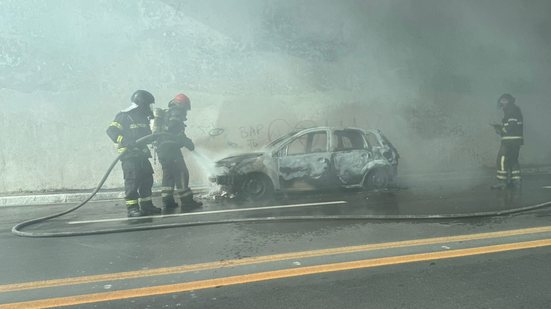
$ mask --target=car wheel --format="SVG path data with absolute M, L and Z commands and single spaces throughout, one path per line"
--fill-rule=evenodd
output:
M 389 171 L 385 168 L 376 168 L 368 173 L 365 177 L 363 185 L 365 190 L 374 190 L 383 189 L 388 187 L 391 179 Z
M 246 175 L 246 176 L 241 184 L 240 189 L 240 196 L 248 200 L 264 200 L 269 198 L 273 196 L 274 190 L 273 184 L 269 177 L 263 174 L 259 173 L 254 173 Z

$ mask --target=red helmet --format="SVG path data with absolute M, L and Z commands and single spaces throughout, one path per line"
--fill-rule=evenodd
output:
M 191 110 L 191 103 L 189 97 L 182 93 L 176 95 L 175 98 L 170 101 L 168 106 L 171 107 L 181 107 L 187 110 Z

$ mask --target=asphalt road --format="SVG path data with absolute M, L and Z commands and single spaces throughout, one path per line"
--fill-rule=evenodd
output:
M 58 307 L 62 306 L 112 308 L 384 308 L 549 308 L 551 301 L 551 269 L 548 265 L 551 257 L 551 207 L 509 216 L 454 219 L 408 220 L 321 220 L 219 224 L 86 236 L 54 238 L 22 238 L 10 234 L 11 226 L 20 221 L 66 209 L 68 205 L 12 207 L 0 209 L 0 308 Z M 484 176 L 443 175 L 438 179 L 408 181 L 406 189 L 383 192 L 333 192 L 292 194 L 261 204 L 227 200 L 217 201 L 206 199 L 205 207 L 191 214 L 154 217 L 142 223 L 128 223 L 121 201 L 93 202 L 72 214 L 29 228 L 34 231 L 89 231 L 117 227 L 163 225 L 174 223 L 297 216 L 406 215 L 464 214 L 517 208 L 551 201 L 551 176 L 527 176 L 522 190 L 497 192 L 488 189 L 492 179 Z

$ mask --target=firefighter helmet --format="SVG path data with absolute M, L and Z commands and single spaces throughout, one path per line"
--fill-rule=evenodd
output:
M 189 97 L 182 93 L 181 93 L 177 95 L 176 94 L 175 98 L 170 101 L 168 106 L 171 107 L 180 107 L 185 109 L 186 110 L 191 110 L 191 103 Z
M 515 103 L 515 99 L 511 94 L 507 93 L 504 93 L 498 100 L 498 106 L 501 105 L 501 101 L 504 99 L 508 101 L 509 104 Z
M 149 92 L 144 90 L 138 90 L 133 93 L 131 97 L 131 101 L 139 106 L 154 104 L 155 100 L 154 96 Z

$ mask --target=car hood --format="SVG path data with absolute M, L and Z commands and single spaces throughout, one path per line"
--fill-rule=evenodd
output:
M 242 161 L 247 159 L 256 158 L 261 156 L 265 153 L 259 152 L 256 152 L 252 153 L 248 153 L 231 156 L 221 159 L 217 161 L 216 162 L 217 165 L 225 165 L 233 163 L 238 163 Z

